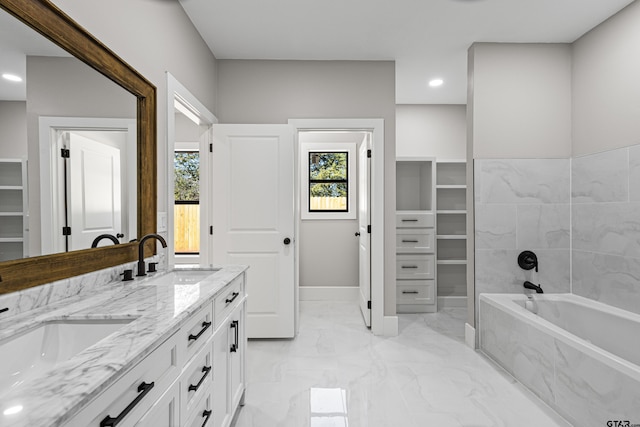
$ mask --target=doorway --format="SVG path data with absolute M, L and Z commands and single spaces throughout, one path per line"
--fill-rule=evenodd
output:
M 212 127 L 218 120 L 197 98 L 169 73 L 167 73 L 167 133 L 168 137 L 167 164 L 167 225 L 168 261 L 169 265 L 182 264 L 212 264 L 212 248 L 211 215 L 212 210 L 211 183 Z
M 369 210 L 369 221 L 367 233 L 369 239 L 370 257 L 370 296 L 360 296 L 360 287 L 352 287 L 353 292 L 349 298 L 362 300 L 361 308 L 366 322 L 367 318 L 366 312 L 370 312 L 370 323 L 372 332 L 377 335 L 397 335 L 397 319 L 392 316 L 384 317 L 384 121 L 380 119 L 292 119 L 288 122 L 293 127 L 296 138 L 303 132 L 366 132 L 370 135 L 369 139 L 371 155 L 368 161 L 369 165 L 370 198 L 368 202 Z M 300 184 L 301 180 L 297 178 L 296 199 L 296 217 L 301 219 Z M 298 220 L 296 226 L 296 235 L 305 238 L 301 234 L 302 221 Z M 358 243 L 355 238 L 355 232 L 349 236 L 353 239 L 354 252 L 358 253 Z M 296 282 L 302 284 L 299 264 L 296 268 Z M 307 291 L 304 287 L 298 286 L 295 301 L 299 301 L 300 291 Z M 302 161 L 298 161 L 296 176 L 300 177 Z M 296 143 L 296 147 L 298 159 L 300 158 L 300 144 Z M 296 258 L 300 259 L 300 246 L 298 244 Z M 363 275 L 357 272 L 358 281 Z M 358 269 L 360 265 L 359 259 L 356 265 Z M 296 315 L 300 309 L 296 306 Z M 341 291 L 347 288 L 343 287 Z
M 128 119 L 61 117 L 39 117 L 40 141 L 40 175 L 41 207 L 40 211 L 41 231 L 41 254 L 46 254 L 90 248 L 95 238 L 103 234 L 110 234 L 123 243 L 137 237 L 137 214 L 136 193 L 129 191 L 131 180 L 135 182 L 136 172 L 135 156 L 136 150 L 136 139 L 135 120 Z M 98 245 L 114 244 L 107 240 Z
M 299 193 L 300 205 L 299 228 L 299 282 L 304 298 L 315 299 L 319 297 L 318 291 L 322 292 L 324 298 L 339 300 L 358 299 L 365 325 L 371 327 L 370 236 L 370 168 L 369 163 L 371 132 L 360 130 L 301 130 L 297 135 L 299 154 Z

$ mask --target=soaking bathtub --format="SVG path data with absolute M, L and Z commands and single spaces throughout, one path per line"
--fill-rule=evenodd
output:
M 531 302 L 522 294 L 481 294 L 479 300 L 479 337 L 481 350 L 571 423 L 578 427 L 616 425 L 615 421 L 629 421 L 629 425 L 640 424 L 640 315 L 629 312 L 572 294 L 536 294 Z

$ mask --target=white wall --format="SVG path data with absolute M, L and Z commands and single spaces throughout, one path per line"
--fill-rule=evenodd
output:
M 475 43 L 470 52 L 473 65 L 473 92 L 468 102 L 472 104 L 472 135 L 474 159 L 481 158 L 568 158 L 571 153 L 571 48 L 569 44 L 517 44 Z
M 27 134 L 26 103 L 23 101 L 0 101 L 0 158 L 10 158 L 15 159 L 27 157 Z
M 396 105 L 396 157 L 436 157 L 440 159 L 466 159 L 466 105 L 412 105 Z
M 158 211 L 167 211 L 167 197 L 166 182 L 167 176 L 166 145 L 167 137 L 166 132 L 167 124 L 166 95 L 167 89 L 165 72 L 169 72 L 215 114 L 216 86 L 216 59 L 198 33 L 178 1 L 148 0 L 111 0 L 107 1 L 95 0 L 53 0 L 53 2 L 143 75 L 157 87 L 158 129 Z
M 287 123 L 288 119 L 305 118 L 384 118 L 385 134 L 385 239 L 388 243 L 394 241 L 395 225 L 394 219 L 395 211 L 395 64 L 389 61 L 273 61 L 251 60 L 218 60 L 218 118 L 221 123 Z M 395 315 L 395 248 L 387 243 L 385 249 L 385 315 Z
M 573 46 L 573 156 L 590 154 L 640 143 L 640 2 L 636 1 L 576 41 Z

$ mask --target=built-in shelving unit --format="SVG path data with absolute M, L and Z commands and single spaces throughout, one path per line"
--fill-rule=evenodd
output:
M 436 171 L 434 158 L 398 158 L 396 162 L 396 295 L 397 311 L 401 313 L 422 312 L 437 312 L 436 255 L 435 210 L 435 175 Z
M 441 306 L 466 306 L 466 247 L 467 243 L 466 222 L 467 211 L 466 206 L 466 160 L 442 160 L 438 159 L 436 165 L 436 182 L 435 189 L 436 193 L 437 267 L 437 294 Z
M 27 179 L 27 165 L 26 160 L 16 159 L 0 159 L 0 261 L 19 259 L 28 256 L 28 210 Z

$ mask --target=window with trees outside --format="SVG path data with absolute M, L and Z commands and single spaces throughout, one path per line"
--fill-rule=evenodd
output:
M 357 213 L 356 200 L 357 196 L 356 171 L 356 162 L 357 152 L 355 143 L 347 142 L 305 142 L 300 143 L 300 214 L 302 220 L 336 220 L 357 219 Z
M 199 151 L 175 151 L 174 162 L 175 179 L 174 184 L 174 196 L 175 200 L 174 213 L 174 242 L 176 254 L 191 255 L 199 254 L 200 248 L 200 208 L 199 204 L 200 172 L 200 162 Z
M 309 212 L 348 212 L 348 202 L 347 204 L 349 190 L 348 173 L 348 152 L 309 152 Z

